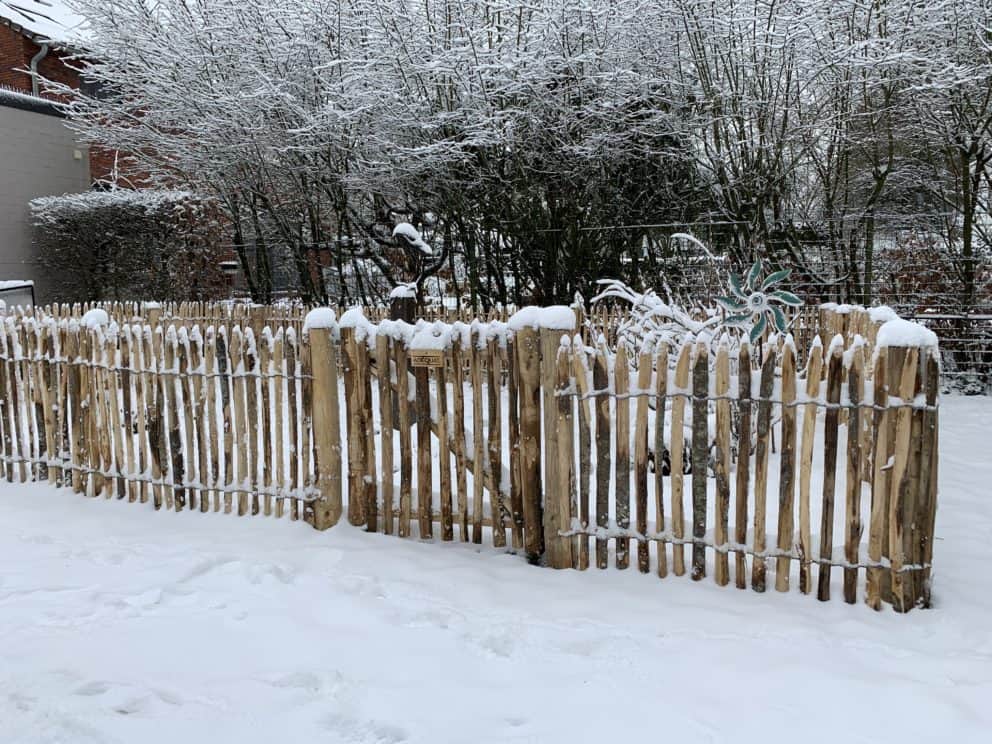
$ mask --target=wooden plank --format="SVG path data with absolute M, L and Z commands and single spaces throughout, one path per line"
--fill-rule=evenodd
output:
M 365 433 L 362 428 L 363 408 L 361 398 L 361 371 L 358 355 L 358 347 L 353 327 L 341 328 L 341 343 L 343 364 L 348 452 L 348 511 L 347 516 L 349 524 L 356 526 L 364 524 L 364 510 L 362 502 L 365 476 L 374 477 L 372 473 L 365 473 Z
M 739 413 L 738 450 L 735 495 L 735 540 L 739 546 L 747 545 L 748 519 L 748 507 L 750 488 L 750 474 L 752 417 L 751 388 L 751 361 L 749 344 L 743 340 L 738 356 L 738 401 Z M 735 584 L 738 589 L 747 589 L 747 573 L 746 550 L 740 549 L 736 552 L 735 571 Z
M 284 340 L 285 344 L 284 349 L 286 376 L 286 401 L 288 437 L 286 454 L 287 462 L 286 486 L 294 496 L 289 501 L 289 513 L 291 521 L 299 521 L 299 497 L 305 477 L 300 467 L 302 456 L 301 410 L 300 375 L 298 332 L 295 324 L 285 328 Z
M 217 513 L 220 509 L 222 491 L 218 488 L 224 484 L 219 480 L 220 470 L 220 439 L 219 432 L 224 423 L 218 418 L 217 393 L 218 377 L 216 328 L 210 324 L 206 329 L 203 341 L 203 371 L 205 375 L 202 385 L 204 425 L 202 443 L 203 460 L 201 466 L 201 478 L 209 490 L 204 495 L 204 503 L 209 495 L 212 500 L 212 510 Z M 208 506 L 201 501 L 201 507 L 205 512 Z
M 544 552 L 543 529 L 543 505 L 540 395 L 541 373 L 539 338 L 537 332 L 531 328 L 523 328 L 516 335 L 520 389 L 521 479 L 525 548 L 528 560 L 533 563 L 539 562 Z
M 574 436 L 573 395 L 571 346 L 569 337 L 564 335 L 558 348 L 555 379 L 556 407 L 556 433 L 555 437 L 558 460 L 556 471 L 558 480 L 557 488 L 548 488 L 549 503 L 547 507 L 548 525 L 545 536 L 549 567 L 558 569 L 573 568 L 575 564 L 575 540 L 570 536 L 563 534 L 571 531 L 575 488 L 575 477 L 573 443 Z M 543 331 L 551 334 L 552 339 L 561 333 L 557 331 Z
M 111 447 L 112 467 L 115 476 L 112 484 L 117 499 L 124 498 L 126 490 L 124 460 L 124 424 L 121 410 L 122 400 L 121 396 L 122 380 L 120 371 L 122 364 L 119 347 L 119 327 L 114 322 L 108 327 L 105 339 L 105 358 L 109 367 L 106 377 L 106 394 L 109 430 L 109 439 Z
M 616 353 L 614 369 L 615 415 L 614 512 L 617 526 L 620 531 L 630 530 L 630 401 L 629 396 L 629 364 L 625 345 L 621 344 Z M 615 564 L 617 569 L 626 569 L 629 564 L 629 538 L 620 534 L 615 540 Z
M 469 541 L 468 522 L 468 509 L 467 466 L 465 452 L 466 446 L 464 392 L 464 368 L 460 337 L 456 337 L 453 341 L 451 357 L 454 449 L 457 493 L 459 538 L 463 542 Z M 521 499 L 520 511 L 521 535 L 523 520 Z
M 863 394 L 863 356 L 860 348 L 855 348 L 851 358 L 848 370 L 848 396 L 850 404 L 848 411 L 847 445 L 845 539 L 845 559 L 848 565 L 844 570 L 844 601 L 853 605 L 856 601 L 858 570 L 855 566 L 859 563 L 859 548 L 863 527 L 861 521 L 861 485 L 862 481 L 861 446 L 860 434 L 862 430 L 861 419 L 863 412 L 860 406 Z
M 519 373 L 515 338 L 509 337 L 507 345 L 508 415 L 508 439 L 510 466 L 510 502 L 512 529 L 512 546 L 514 550 L 521 550 L 524 546 L 524 523 L 521 478 L 520 422 L 519 417 Z M 455 390 L 461 387 L 460 373 L 455 382 Z
M 812 551 L 810 495 L 813 455 L 818 407 L 816 401 L 819 396 L 822 377 L 823 353 L 822 343 L 817 335 L 814 339 L 809 352 L 806 370 L 806 397 L 808 401 L 803 408 L 803 420 L 799 464 L 799 512 L 800 532 L 798 544 L 798 551 L 800 558 L 799 587 L 801 593 L 809 594 L 812 587 L 811 560 Z
M 171 488 L 173 499 L 172 505 L 177 512 L 182 511 L 186 503 L 186 492 L 183 486 L 186 478 L 183 456 L 183 442 L 179 419 L 182 409 L 182 379 L 179 373 L 177 328 L 171 324 L 166 331 L 163 341 L 163 382 L 164 394 L 163 398 L 168 425 L 167 432 L 169 452 L 167 481 Z
M 109 441 L 106 437 L 106 415 L 105 400 L 103 392 L 104 386 L 103 342 L 101 328 L 87 329 L 89 339 L 90 363 L 89 387 L 87 404 L 88 414 L 88 441 L 91 496 L 107 495 L 107 482 L 104 476 L 105 468 L 105 457 L 109 449 Z M 20 382 L 20 371 L 15 369 L 15 381 L 18 392 L 19 408 L 23 403 L 23 394 Z M 28 452 L 26 436 L 28 431 L 26 421 L 21 425 L 22 437 L 22 451 Z
M 236 427 L 235 420 L 235 409 L 236 387 L 233 375 L 235 368 L 230 351 L 232 344 L 228 330 L 225 326 L 220 326 L 217 331 L 218 394 L 221 398 L 221 409 L 223 442 L 219 444 L 223 469 L 223 482 L 225 486 L 224 501 L 224 513 L 228 514 L 232 512 L 233 489 L 235 482 L 235 462 L 237 454 L 234 442 L 234 432 L 238 431 L 238 439 L 243 441 L 243 430 Z
M 12 398 L 10 387 L 10 379 L 8 371 L 10 367 L 10 351 L 7 336 L 7 324 L 4 319 L 0 318 L 0 353 L 4 357 L 0 362 L 0 427 L 2 431 L 3 453 L 6 459 L 3 465 L 3 471 L 7 481 L 12 483 L 14 474 L 13 460 L 15 456 L 16 444 L 16 437 L 14 433 Z
M 132 376 L 134 391 L 133 405 L 136 472 L 146 479 L 151 477 L 151 466 L 152 458 L 148 434 L 151 393 L 148 389 L 149 380 L 145 357 L 144 338 L 145 330 L 143 326 L 134 322 L 130 327 L 132 364 L 133 370 Z M 144 481 L 138 484 L 138 498 L 140 503 L 147 503 L 153 487 Z
M 589 566 L 589 536 L 585 533 L 589 530 L 590 518 L 591 465 L 591 432 L 594 422 L 593 400 L 589 399 L 590 387 L 590 373 L 586 352 L 581 343 L 581 337 L 576 335 L 573 341 L 573 372 L 579 397 L 577 403 L 579 414 L 576 423 L 579 428 L 579 478 L 578 482 L 579 498 L 578 512 L 582 534 L 578 535 L 577 566 L 578 570 L 587 570 Z
M 420 539 L 433 539 L 432 517 L 433 487 L 432 426 L 430 407 L 431 396 L 430 391 L 429 369 L 425 367 L 414 367 L 414 373 L 416 396 L 417 444 L 417 505 Z M 474 430 L 477 441 L 477 450 L 481 447 L 481 428 Z M 481 524 L 473 536 L 476 542 L 481 542 Z M 477 469 L 476 474 L 479 484 L 476 489 L 481 491 L 482 479 Z M 481 463 L 481 457 L 476 457 L 476 463 Z
M 692 579 L 697 582 L 706 576 L 705 542 L 707 510 L 707 488 L 709 443 L 708 420 L 709 370 L 709 350 L 707 344 L 700 342 L 696 345 L 693 375 L 693 395 L 692 406 L 693 416 L 691 449 L 692 475 L 693 523 Z
M 790 336 L 783 345 L 781 363 L 781 432 L 782 438 L 780 463 L 777 544 L 779 554 L 776 560 L 776 591 L 785 592 L 789 590 L 789 577 L 792 561 L 788 554 L 792 554 L 795 528 L 794 502 L 795 498 L 796 394 L 796 372 L 795 349 Z
M 400 340 L 393 343 L 397 378 L 397 404 L 399 427 L 400 476 L 400 508 L 398 532 L 399 537 L 409 537 L 411 528 L 412 490 L 412 460 L 413 454 L 411 429 L 412 425 L 410 412 L 408 360 L 405 345 Z
M 689 374 L 692 352 L 692 345 L 687 343 L 681 347 L 675 370 L 675 394 L 672 399 L 672 418 L 669 453 L 672 501 L 672 532 L 674 540 L 672 547 L 673 557 L 673 572 L 677 577 L 685 574 L 684 542 L 685 530 L 684 505 L 684 416 L 686 398 L 689 394 Z
M 152 395 L 149 426 L 150 447 L 152 455 L 152 474 L 155 482 L 154 499 L 156 509 L 173 507 L 173 490 L 165 483 L 169 469 L 167 407 L 165 397 L 166 378 L 163 374 L 164 357 L 163 352 L 164 330 L 161 326 L 147 326 L 144 332 L 145 340 L 146 362 L 150 362 L 149 368 L 151 373 L 148 382 Z
M 885 528 L 885 518 L 888 508 L 888 483 L 889 471 L 886 454 L 888 446 L 888 427 L 886 422 L 890 414 L 888 407 L 887 374 L 887 353 L 883 352 L 876 355 L 873 375 L 874 439 L 872 450 L 873 470 L 868 551 L 870 564 L 867 570 L 866 593 L 866 603 L 874 610 L 881 610 L 882 569 L 879 565 L 882 559 L 883 535 Z
M 198 458 L 197 431 L 198 412 L 195 407 L 195 393 L 192 373 L 197 363 L 192 357 L 192 352 L 188 329 L 184 326 L 178 329 L 178 355 L 180 375 L 177 381 L 177 396 L 181 396 L 182 403 L 180 414 L 183 420 L 183 465 L 186 482 L 190 484 L 186 491 L 188 500 L 188 505 L 191 510 L 196 510 L 198 505 L 198 490 L 193 486 L 198 480 Z
M 358 356 L 362 370 L 359 387 L 361 404 L 361 430 L 364 434 L 364 472 L 373 476 L 364 478 L 362 484 L 363 488 L 362 495 L 363 515 L 367 530 L 373 532 L 377 529 L 378 517 L 378 485 L 380 472 L 376 463 L 375 430 L 372 400 L 372 371 L 368 338 L 358 343 Z
M 931 565 L 933 554 L 934 528 L 937 505 L 938 423 L 937 401 L 940 382 L 940 363 L 938 350 L 930 349 L 925 352 L 925 399 L 927 407 L 923 415 L 920 484 L 918 500 L 916 544 L 919 550 L 913 557 L 914 563 L 923 567 L 920 577 L 920 601 L 923 607 L 929 607 L 931 603 L 930 588 Z
M 655 386 L 656 397 L 654 443 L 655 522 L 655 529 L 660 537 L 657 543 L 657 570 L 659 578 L 666 578 L 668 570 L 668 564 L 666 550 L 666 542 L 663 536 L 666 530 L 666 524 L 664 504 L 664 487 L 663 454 L 665 448 L 664 429 L 666 410 L 669 355 L 668 343 L 664 342 L 659 345 L 655 360 L 656 375 Z
M 611 427 L 608 361 L 605 344 L 601 341 L 597 348 L 593 371 L 593 385 L 595 393 L 597 474 L 596 475 L 596 525 L 601 532 L 596 539 L 596 562 L 598 568 L 605 569 L 608 565 L 608 539 L 604 536 L 609 527 L 609 501 L 611 462 Z
M 273 401 L 271 407 L 273 414 L 273 420 L 271 429 L 273 466 L 272 467 L 272 479 L 274 487 L 284 494 L 289 490 L 287 482 L 287 469 L 285 460 L 288 441 L 291 435 L 287 419 L 289 413 L 286 403 L 286 390 L 287 386 L 285 358 L 285 330 L 280 326 L 272 338 L 272 354 L 270 362 L 271 378 L 269 383 Z M 285 512 L 285 498 L 275 497 L 274 512 L 276 518 L 281 518 Z M 291 434 L 295 437 L 295 431 Z
M 49 485 L 62 485 L 62 470 L 58 463 L 62 456 L 60 432 L 57 421 L 59 374 L 60 369 L 57 364 L 58 348 L 58 332 L 54 321 L 48 320 L 40 328 L 39 344 L 40 364 L 38 375 L 41 387 L 43 416 L 45 435 L 45 457 L 48 461 L 46 468 L 46 477 Z
M 472 398 L 473 480 L 472 519 L 472 542 L 477 545 L 482 543 L 484 507 L 483 492 L 485 482 L 483 460 L 484 427 L 482 409 L 483 394 L 482 373 L 482 364 L 479 334 L 478 330 L 472 330 L 470 347 L 470 367 Z
M 300 377 L 299 384 L 300 406 L 300 467 L 303 492 L 307 499 L 303 507 L 303 520 L 315 527 L 315 498 L 319 500 L 319 492 L 316 488 L 316 470 L 313 466 L 314 435 L 313 428 L 313 414 L 314 406 L 312 345 L 309 328 L 297 332 L 297 338 L 301 340 L 298 353 Z M 336 455 L 340 464 L 340 438 L 338 434 Z M 333 346 L 333 338 L 326 343 Z M 335 393 L 335 407 L 337 402 Z
M 714 467 L 716 483 L 715 538 L 716 547 L 714 580 L 717 585 L 724 586 L 729 583 L 729 524 L 731 445 L 731 422 L 729 340 L 725 337 L 720 340 L 717 351 L 715 368 L 716 420 L 716 441 Z
M 259 447 L 260 483 L 264 493 L 262 500 L 262 514 L 270 517 L 273 513 L 273 499 L 271 492 L 273 486 L 274 464 L 273 449 L 276 436 L 276 423 L 273 416 L 273 380 L 274 366 L 273 361 L 274 339 L 271 329 L 268 325 L 264 325 L 259 336 L 258 355 L 258 387 L 259 391 L 258 404 L 258 420 L 261 430 L 261 442 Z
M 446 362 L 434 370 L 435 385 L 437 393 L 438 428 L 439 432 L 438 443 L 439 488 L 441 523 L 441 536 L 443 541 L 450 541 L 454 540 L 451 466 L 450 433 L 448 410 L 448 390 L 446 368 Z M 383 418 L 383 430 L 387 432 L 385 420 Z M 392 429 L 390 416 L 389 432 L 391 437 Z M 385 472 L 385 453 L 383 466 Z
M 642 349 L 638 359 L 637 388 L 634 447 L 635 479 L 636 523 L 638 534 L 638 570 L 642 573 L 648 573 L 650 569 L 650 561 L 649 544 L 647 539 L 648 529 L 648 412 L 651 389 L 652 367 L 652 347 L 646 344 Z
M 492 535 L 494 547 L 503 549 L 506 545 L 506 532 L 503 519 L 507 513 L 502 492 L 503 468 L 502 437 L 502 405 L 501 401 L 502 387 L 501 381 L 502 359 L 498 339 L 492 338 L 488 344 L 487 406 L 488 415 L 487 428 L 487 442 L 489 461 L 489 468 L 493 487 L 490 493 L 490 506 L 492 513 L 493 528 Z M 481 468 L 477 465 L 477 473 Z
M 911 435 L 913 411 L 911 404 L 915 396 L 919 354 L 918 348 L 905 349 L 898 389 L 898 397 L 902 403 L 897 410 L 895 421 L 895 455 L 890 479 L 889 514 L 889 538 L 893 609 L 898 612 L 908 612 L 915 604 L 915 598 L 911 593 L 911 584 L 903 570 L 906 562 L 906 547 L 903 533 L 911 528 L 909 523 L 915 512 L 915 505 L 911 503 L 912 485 L 909 475 L 909 463 L 911 448 Z M 889 348 L 889 354 L 895 349 Z
M 313 379 L 306 393 L 312 392 L 312 429 L 316 500 L 311 503 L 314 529 L 325 530 L 336 525 L 343 513 L 341 473 L 341 443 L 339 399 L 338 359 L 331 328 L 308 328 L 310 355 L 309 364 Z
M 572 566 L 570 543 L 560 537 L 561 525 L 561 504 L 567 500 L 568 476 L 560 471 L 560 449 L 558 445 L 558 385 L 557 378 L 559 350 L 561 346 L 562 331 L 543 328 L 540 332 L 541 360 L 541 381 L 543 414 L 545 507 L 543 517 L 544 542 L 548 564 L 555 568 L 563 568 Z
M 86 489 L 86 478 L 82 472 L 82 468 L 86 462 L 85 449 L 86 425 L 85 410 L 82 404 L 85 394 L 82 360 L 85 352 L 81 347 L 82 337 L 78 326 L 74 322 L 68 329 L 65 354 L 70 363 L 67 372 L 67 399 L 71 410 L 69 439 L 70 455 L 72 468 L 71 479 L 73 491 L 77 493 L 84 493 Z M 8 386 L 8 414 L 12 409 L 10 403 L 11 399 Z M 10 417 L 6 431 L 10 431 Z M 14 451 L 8 447 L 11 456 Z M 6 347 L 4 353 L 9 353 Z
M 245 342 L 242 328 L 236 325 L 233 329 L 230 341 L 230 353 L 233 387 L 233 412 L 235 439 L 237 444 L 235 466 L 233 470 L 235 484 L 238 489 L 238 516 L 245 516 L 249 510 L 248 496 L 251 488 L 252 471 L 251 467 L 249 441 L 251 434 L 247 420 L 247 405 L 246 400 L 248 392 L 247 370 L 243 354 Z
M 776 352 L 772 344 L 766 344 L 760 379 L 757 420 L 757 435 L 755 451 L 755 494 L 753 535 L 754 553 L 752 560 L 752 589 L 757 592 L 764 592 L 766 587 L 766 518 L 767 482 L 770 428 Z
M 121 365 L 120 375 L 121 393 L 123 446 L 124 452 L 123 475 L 127 480 L 128 502 L 135 502 L 138 498 L 138 483 L 134 480 L 138 474 L 136 470 L 135 434 L 136 424 L 136 411 L 134 382 L 132 371 L 137 368 L 132 342 L 132 330 L 127 324 L 120 328 L 119 338 Z
M 376 360 L 380 415 L 380 446 L 382 463 L 383 533 L 393 534 L 393 488 L 394 484 L 393 453 L 393 443 L 394 431 L 391 374 L 392 363 L 390 349 L 391 339 L 383 333 L 376 335 Z
M 821 560 L 818 576 L 818 600 L 829 601 L 833 538 L 834 507 L 836 479 L 836 467 L 838 443 L 839 406 L 843 372 L 842 361 L 842 345 L 833 342 L 827 353 L 827 409 L 825 415 L 824 438 L 824 464 L 819 555 Z
M 263 481 L 261 470 L 263 466 L 264 449 L 260 447 L 259 438 L 264 432 L 262 412 L 259 407 L 261 381 L 259 353 L 257 343 L 262 327 L 260 309 L 254 308 L 249 310 L 249 320 L 254 326 L 244 327 L 244 341 L 243 356 L 245 371 L 245 400 L 248 428 L 244 431 L 247 438 L 248 452 L 247 472 L 250 478 L 250 514 L 256 515 L 260 512 L 259 495 L 259 486 Z

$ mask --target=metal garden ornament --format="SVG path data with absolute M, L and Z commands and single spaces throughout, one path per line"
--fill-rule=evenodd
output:
M 791 275 L 792 269 L 786 269 L 774 272 L 762 280 L 762 262 L 757 259 L 744 279 L 735 274 L 730 274 L 731 296 L 717 297 L 717 302 L 730 313 L 723 323 L 727 326 L 745 329 L 750 325 L 749 337 L 752 343 L 756 342 L 769 326 L 781 333 L 785 333 L 787 328 L 786 317 L 780 305 L 799 307 L 804 303 L 793 293 L 783 290 L 773 290 L 774 285 L 781 283 Z

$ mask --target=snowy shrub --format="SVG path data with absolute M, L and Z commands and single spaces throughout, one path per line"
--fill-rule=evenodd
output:
M 36 198 L 30 204 L 35 224 L 40 263 L 52 274 L 57 286 L 57 296 L 64 301 L 89 301 L 142 298 L 181 300 L 214 298 L 224 293 L 219 264 L 221 259 L 210 205 L 189 192 L 177 190 L 134 190 L 114 189 Z

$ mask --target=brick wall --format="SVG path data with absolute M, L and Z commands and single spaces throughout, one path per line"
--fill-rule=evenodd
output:
M 18 68 L 26 67 L 30 60 L 31 56 L 25 57 L 25 42 L 30 43 L 24 36 L 4 25 L 0 25 L 0 85 L 27 92 L 31 92 L 31 83 L 29 75 L 14 71 Z

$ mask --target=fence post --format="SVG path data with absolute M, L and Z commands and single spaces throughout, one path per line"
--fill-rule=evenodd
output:
M 565 407 L 571 406 L 571 398 L 559 395 L 568 391 L 570 384 L 568 357 L 559 362 L 559 354 L 568 355 L 567 351 L 561 349 L 562 331 L 543 328 L 540 333 L 541 345 L 541 384 L 544 396 L 545 476 L 544 540 L 549 566 L 553 568 L 572 568 L 572 538 L 558 534 L 570 528 L 571 478 L 571 468 L 564 468 L 560 450 L 571 451 L 570 442 L 559 442 L 559 435 L 571 436 L 571 417 Z
M 540 391 L 541 387 L 539 341 L 537 332 L 531 328 L 521 328 L 517 334 L 517 345 L 520 386 L 519 393 L 520 415 L 521 485 L 526 554 L 530 562 L 537 562 L 544 551 L 542 524 L 541 449 Z
M 317 498 L 313 505 L 313 526 L 320 531 L 334 526 L 342 514 L 340 425 L 339 421 L 337 360 L 332 335 L 332 325 L 312 323 L 308 316 L 308 329 L 313 379 L 313 404 L 312 418 Z

